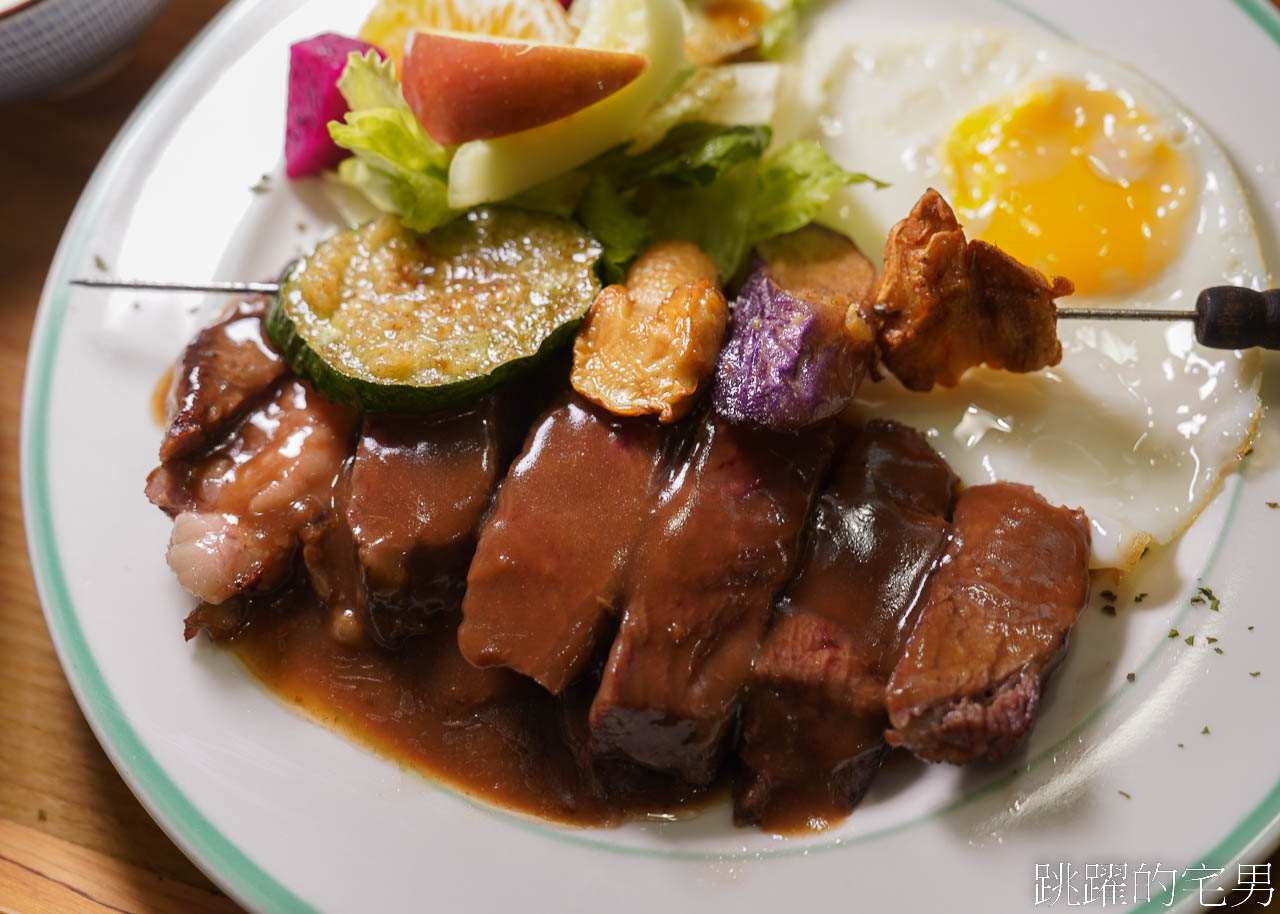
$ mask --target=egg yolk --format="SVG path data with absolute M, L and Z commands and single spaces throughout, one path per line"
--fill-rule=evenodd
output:
M 953 188 L 953 204 L 971 232 L 1046 273 L 1067 276 L 1081 294 L 1125 291 L 1154 276 L 1176 256 L 1183 243 L 1192 206 L 1191 171 L 1160 125 L 1138 108 L 1129 94 L 1079 80 L 1060 79 L 1032 85 L 1016 96 L 975 109 L 959 121 L 943 144 L 943 165 Z

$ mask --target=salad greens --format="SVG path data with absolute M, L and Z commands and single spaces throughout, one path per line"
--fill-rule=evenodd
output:
M 450 221 L 458 214 L 446 205 L 450 153 L 427 134 L 404 100 L 392 61 L 383 61 L 376 52 L 352 53 L 337 85 L 350 108 L 342 122 L 329 122 L 330 135 L 336 144 L 354 154 L 337 166 L 340 179 L 363 193 L 378 209 L 395 214 L 406 227 L 424 233 Z
M 755 243 L 798 228 L 813 220 L 841 186 L 875 179 L 843 170 L 814 140 L 797 140 L 770 150 L 772 130 L 766 125 L 722 125 L 689 120 L 715 91 L 715 79 L 694 74 L 646 119 L 644 143 L 628 142 L 506 201 L 530 209 L 573 216 L 599 240 L 604 250 L 600 268 L 605 281 L 621 281 L 630 262 L 651 243 L 671 239 L 691 240 L 708 253 L 726 280 L 738 275 Z M 343 120 L 328 125 L 334 142 L 354 154 L 339 165 L 339 178 L 413 230 L 426 233 L 461 214 L 447 204 L 448 176 L 453 149 L 441 146 L 425 132 L 404 100 L 393 64 L 370 52 L 352 54 L 337 85 L 350 107 Z M 771 23 L 795 16 L 807 0 L 770 0 Z
M 606 282 L 622 282 L 628 264 L 643 252 L 651 234 L 649 222 L 632 211 L 629 205 L 613 184 L 600 176 L 590 180 L 576 206 L 576 216 L 603 247 L 599 268 Z
M 769 10 L 769 15 L 761 25 L 760 34 L 760 56 L 768 60 L 776 59 L 784 53 L 790 44 L 798 28 L 800 16 L 807 9 L 815 5 L 821 0 L 761 0 Z
M 663 178 L 673 183 L 687 185 L 706 185 L 714 182 L 739 162 L 760 157 L 770 142 L 772 132 L 768 126 L 725 126 L 695 122 L 678 125 L 670 131 L 655 146 L 633 155 L 627 147 L 618 147 L 598 157 L 585 167 L 593 174 L 606 177 L 619 189 L 632 189 L 652 179 Z
M 605 280 L 619 282 L 621 269 L 647 244 L 673 238 L 697 243 L 711 258 L 726 279 L 738 274 L 753 246 L 762 240 L 799 228 L 814 219 L 839 187 L 875 179 L 840 168 L 814 140 L 796 140 L 766 154 L 772 134 L 768 127 L 725 127 L 694 122 L 676 127 L 657 146 L 635 157 L 616 149 L 584 167 L 613 190 L 606 207 L 600 189 L 587 207 L 580 204 L 575 215 L 604 245 L 606 264 L 618 267 L 618 274 L 606 271 Z M 625 238 L 626 246 L 615 245 L 614 238 Z
M 736 87 L 737 80 L 734 73 L 726 66 L 688 67 L 678 74 L 666 97 L 647 113 L 640 123 L 627 149 L 633 154 L 642 152 L 654 146 L 677 124 L 698 119 L 707 107 L 720 99 Z

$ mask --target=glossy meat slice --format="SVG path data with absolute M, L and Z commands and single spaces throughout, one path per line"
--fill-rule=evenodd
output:
M 423 629 L 431 612 L 458 608 L 477 536 L 509 452 L 504 452 L 504 411 L 496 397 L 490 396 L 459 410 L 427 416 L 366 414 L 351 473 L 351 496 L 346 513 L 367 590 L 367 617 L 373 637 L 384 645 L 394 645 Z
M 161 461 L 200 453 L 223 437 L 247 406 L 266 393 L 285 372 L 287 366 L 265 335 L 263 324 L 268 299 L 254 295 L 234 305 L 220 321 L 200 331 L 188 345 L 175 365 L 168 400 L 169 421 L 160 449 Z
M 271 395 L 248 413 L 237 428 L 205 455 L 170 459 L 150 474 L 147 485 L 148 498 L 175 518 L 166 560 L 185 589 L 210 604 L 219 604 L 244 591 L 262 591 L 280 583 L 290 571 L 301 531 L 331 510 L 334 484 L 350 451 L 356 415 L 318 394 L 305 382 L 290 376 L 279 382 Z
M 599 670 L 593 669 L 570 685 L 559 698 L 562 736 L 584 778 L 596 795 L 612 803 L 644 810 L 657 809 L 671 810 L 703 793 L 704 788 L 691 785 L 672 772 L 655 770 L 618 756 L 599 756 L 592 753 L 589 719 L 590 708 L 599 686 Z
M 333 483 L 330 508 L 309 521 L 300 532 L 303 563 L 311 589 L 329 614 L 331 635 L 337 642 L 347 645 L 365 644 L 369 639 L 367 620 L 368 599 L 364 579 L 348 517 L 351 500 L 354 457 L 349 457 L 343 463 Z M 249 618 L 260 618 L 259 608 L 251 607 L 246 614 Z
M 1031 726 L 1044 679 L 1065 649 L 1069 632 L 1088 599 L 1090 535 L 1086 517 L 1080 512 L 1050 505 L 1029 487 L 1006 483 L 974 487 L 962 493 L 955 508 L 952 537 L 942 563 L 927 585 L 918 618 L 887 686 L 886 698 L 892 729 L 886 734 L 890 745 L 903 746 L 926 760 L 959 763 L 1002 756 L 1017 747 Z
M 897 656 L 897 646 L 924 583 L 947 542 L 947 517 L 958 478 L 916 431 L 892 422 L 870 422 L 840 459 L 833 479 L 818 499 L 807 530 L 807 549 L 795 579 L 778 603 L 778 611 L 753 667 L 739 748 L 745 772 L 735 791 L 735 819 L 785 829 L 846 815 L 861 798 L 886 752 L 884 687 Z
M 625 613 L 605 666 L 602 682 L 590 712 L 591 748 L 598 755 L 621 755 L 654 768 L 675 771 L 695 785 L 707 784 L 715 773 L 774 599 L 791 573 L 813 496 L 833 450 L 828 432 L 785 435 L 728 424 L 712 415 L 703 420 L 686 463 L 673 469 L 644 542 L 634 557 Z
M 468 576 L 458 643 L 465 658 L 480 666 L 500 665 L 526 674 L 557 695 L 581 673 L 613 626 L 633 549 L 645 527 L 669 435 L 649 419 L 620 419 L 570 393 L 533 425 L 524 448 L 502 484 L 491 517 L 481 533 Z
M 1056 331 L 1056 298 L 1071 294 L 1074 286 L 1062 276 L 1050 280 L 983 241 L 967 241 L 955 215 L 942 196 L 930 188 L 920 199 L 908 217 L 892 227 L 885 247 L 884 268 L 874 308 L 882 323 L 879 340 L 885 364 L 908 389 L 925 391 L 937 384 L 953 386 L 967 369 L 980 364 L 1015 372 L 1026 372 L 1057 364 L 1063 355 Z

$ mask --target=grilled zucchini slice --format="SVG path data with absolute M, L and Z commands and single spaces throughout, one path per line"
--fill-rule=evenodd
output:
M 508 207 L 479 207 L 426 235 L 417 235 L 389 216 L 329 238 L 287 273 L 267 315 L 267 332 L 293 369 L 332 399 L 366 411 L 432 412 L 462 405 L 531 367 L 570 340 L 601 288 L 594 269 L 602 249 L 578 224 L 559 217 Z

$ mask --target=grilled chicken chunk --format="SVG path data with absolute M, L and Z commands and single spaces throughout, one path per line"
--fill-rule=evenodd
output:
M 1069 632 L 1088 599 L 1090 534 L 1083 513 L 1050 505 L 1030 488 L 1005 482 L 965 489 L 956 504 L 951 542 L 923 597 L 919 617 L 888 682 L 886 700 L 892 729 L 886 734 L 890 745 L 903 746 L 926 760 L 965 763 L 982 757 L 995 759 L 1013 750 L 1029 732 L 1045 678 L 1065 649 Z
M 885 366 L 909 389 L 923 391 L 937 385 L 954 386 L 966 369 L 981 364 L 994 368 L 1024 373 L 1059 363 L 1062 353 L 1056 330 L 1055 299 L 1072 293 L 1071 281 L 1058 276 L 1050 280 L 983 241 L 967 241 L 955 215 L 941 195 L 931 189 L 922 196 L 908 217 L 894 226 L 885 245 L 884 267 L 874 309 L 881 320 L 879 341 Z

